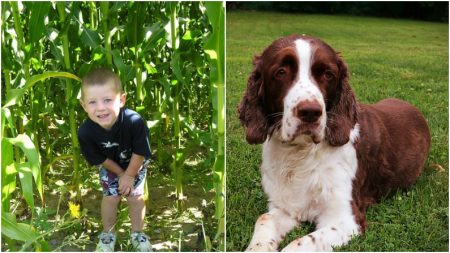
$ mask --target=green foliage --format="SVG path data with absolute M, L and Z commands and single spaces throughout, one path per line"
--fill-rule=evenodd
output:
M 424 172 L 414 186 L 404 191 L 395 192 L 392 196 L 369 208 L 367 213 L 368 229 L 364 235 L 357 237 L 347 245 L 336 250 L 345 251 L 448 251 L 448 24 L 374 18 L 328 16 L 322 15 L 290 15 L 266 12 L 227 12 L 227 192 L 227 251 L 244 251 L 251 239 L 255 222 L 260 215 L 267 211 L 267 198 L 262 189 L 259 167 L 261 163 L 261 147 L 247 145 L 244 131 L 239 121 L 236 109 L 247 85 L 247 79 L 252 70 L 252 58 L 262 52 L 274 39 L 292 34 L 307 34 L 321 38 L 341 53 L 348 66 L 350 73 L 350 83 L 360 103 L 373 103 L 386 97 L 395 97 L 406 100 L 418 107 L 424 114 L 428 122 L 432 135 L 432 146 Z M 314 230 L 314 226 L 310 224 L 302 224 L 301 228 L 297 228 L 287 235 L 280 247 L 286 246 L 289 242 Z M 445 168 L 445 172 L 438 172 L 432 165 L 437 164 Z
M 48 14 L 51 4 L 50 2 L 32 2 L 34 3 L 30 3 L 30 14 L 31 12 L 30 18 L 29 25 L 30 23 L 29 32 L 30 33 L 29 38 L 31 43 L 35 43 L 41 38 L 42 34 L 44 34 L 45 25 L 44 20 L 45 22 L 45 18 Z
M 2 107 L 8 107 L 14 105 L 24 96 L 25 92 L 31 90 L 33 86 L 37 83 L 49 78 L 71 78 L 78 81 L 82 80 L 78 77 L 70 73 L 64 72 L 55 72 L 49 71 L 42 74 L 35 75 L 26 80 L 26 82 L 23 88 L 15 89 L 10 89 L 8 93 L 6 93 L 6 99 L 5 103 Z
M 2 234 L 4 234 L 10 238 L 16 240 L 22 241 L 25 242 L 33 241 L 37 238 L 37 234 L 34 230 L 33 232 L 33 227 L 27 224 L 21 223 L 17 223 L 16 219 L 13 214 L 4 212 L 2 212 Z
M 2 138 L 2 203 L 3 209 L 6 213 L 9 208 L 9 201 L 15 187 L 16 175 L 17 173 L 21 182 L 22 193 L 29 206 L 33 209 L 34 207 L 34 198 L 32 178 L 34 177 L 41 201 L 43 197 L 42 186 L 42 180 L 40 170 L 40 163 L 38 154 L 34 145 L 30 138 L 27 135 L 21 134 L 14 138 Z M 27 159 L 27 161 L 22 163 L 13 162 L 13 145 L 20 147 Z
M 214 239 L 221 241 L 222 248 L 220 250 L 225 251 L 223 239 L 225 232 L 225 145 L 225 120 L 224 116 L 225 100 L 225 87 L 224 83 L 225 71 L 225 59 L 224 54 L 225 37 L 224 14 L 224 7 L 222 2 L 208 2 L 206 5 L 208 16 L 212 25 L 212 31 L 205 43 L 206 53 L 209 55 L 211 63 L 211 70 L 210 75 L 212 86 L 212 92 L 213 118 L 215 124 L 213 124 L 215 149 L 216 155 L 213 169 L 215 194 L 215 201 L 216 207 L 215 212 L 215 216 L 218 221 L 218 229 Z M 210 252 L 210 245 L 209 238 L 205 236 L 207 248 Z
M 15 209 L 20 210 L 20 218 L 26 220 L 29 226 L 36 228 L 34 207 L 53 205 L 55 189 L 60 189 L 61 179 L 68 194 L 58 201 L 58 207 L 70 197 L 71 201 L 82 206 L 87 205 L 84 193 L 100 186 L 94 178 L 95 173 L 80 156 L 80 149 L 77 138 L 78 125 L 87 117 L 78 102 L 80 95 L 80 79 L 92 69 L 101 66 L 108 66 L 118 73 L 127 96 L 126 106 L 136 110 L 149 122 L 152 151 L 154 155 L 155 173 L 166 174 L 170 163 L 177 171 L 182 172 L 186 162 L 196 158 L 199 152 L 203 159 L 196 168 L 172 178 L 168 183 L 182 185 L 187 184 L 185 177 L 190 173 L 203 173 L 203 168 L 215 169 L 211 162 L 218 151 L 209 151 L 215 137 L 210 134 L 213 118 L 212 86 L 210 82 L 210 64 L 204 49 L 204 39 L 213 31 L 203 3 L 197 2 L 2 2 L 2 69 L 2 208 L 7 213 Z M 219 222 L 211 217 L 205 220 L 206 236 L 213 237 Z M 216 238 L 210 246 L 213 250 L 223 247 L 223 240 Z M 6 240 L 7 246 L 2 242 L 2 249 L 14 250 L 14 241 Z M 205 184 L 205 192 L 214 191 L 212 174 L 209 184 Z M 45 245 L 37 241 L 33 245 L 38 248 Z M 208 201 L 214 200 L 205 196 Z
M 285 2 L 263 2 L 245 2 L 233 3 L 229 5 L 229 11 L 238 10 L 250 10 L 286 12 L 290 13 L 329 14 L 369 16 L 413 19 L 442 22 L 448 22 L 448 2 L 427 2 L 423 1 L 419 2 L 372 2 L 368 1 L 358 2 L 341 2 L 335 1 L 331 2 L 299 2 L 295 3 Z

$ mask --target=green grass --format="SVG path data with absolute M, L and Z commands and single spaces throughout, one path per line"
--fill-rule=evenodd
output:
M 359 101 L 365 103 L 373 103 L 383 98 L 394 97 L 406 100 L 420 108 L 427 119 L 432 132 L 432 148 L 424 172 L 414 186 L 407 190 L 397 192 L 392 196 L 369 208 L 367 213 L 368 229 L 365 234 L 354 239 L 346 246 L 336 249 L 342 251 L 448 251 L 448 95 L 448 24 L 389 19 L 342 16 L 334 16 L 272 13 L 262 12 L 228 12 L 227 17 L 227 176 L 227 251 L 243 251 L 251 238 L 257 216 L 267 211 L 267 200 L 260 182 L 259 166 L 261 161 L 261 146 L 251 146 L 246 143 L 243 129 L 237 117 L 237 106 L 245 90 L 248 76 L 252 69 L 251 60 L 275 39 L 290 34 L 308 34 L 321 38 L 342 54 L 349 67 L 351 75 L 350 82 Z M 305 235 L 314 229 L 314 225 L 306 224 L 290 233 L 283 242 L 281 247 L 295 238 Z M 430 164 L 438 164 L 445 168 L 446 172 L 439 172 L 431 167 Z

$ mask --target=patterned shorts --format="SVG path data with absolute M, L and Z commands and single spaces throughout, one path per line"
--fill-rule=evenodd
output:
M 99 165 L 100 182 L 102 186 L 103 190 L 103 196 L 117 196 L 121 195 L 118 190 L 119 186 L 119 179 L 117 175 L 113 173 L 108 171 L 105 167 Z M 140 196 L 144 194 L 144 189 L 147 167 L 147 161 L 145 161 L 135 178 L 134 186 L 134 190 L 131 192 L 129 196 Z

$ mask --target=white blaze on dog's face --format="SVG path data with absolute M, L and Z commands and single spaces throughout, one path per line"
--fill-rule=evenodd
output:
M 287 94 L 284 100 L 284 110 L 281 128 L 281 137 L 282 141 L 290 143 L 304 142 L 306 140 L 312 141 L 316 143 L 320 142 L 324 138 L 326 122 L 326 108 L 323 95 L 316 82 L 311 71 L 312 67 L 314 50 L 309 42 L 301 39 L 295 40 L 295 47 L 299 64 L 297 74 L 293 84 Z

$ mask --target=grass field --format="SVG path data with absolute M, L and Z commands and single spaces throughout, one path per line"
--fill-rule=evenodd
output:
M 227 52 L 227 201 L 227 251 L 243 251 L 251 238 L 255 222 L 259 215 L 267 211 L 267 200 L 260 182 L 259 166 L 261 161 L 261 146 L 251 146 L 246 143 L 243 129 L 237 117 L 237 106 L 247 84 L 247 79 L 252 67 L 250 61 L 275 39 L 290 34 L 307 34 L 321 38 L 342 54 L 351 72 L 350 82 L 356 94 L 358 101 L 365 103 L 373 103 L 383 98 L 394 97 L 406 100 L 420 108 L 429 122 L 432 134 L 432 148 L 424 172 L 415 185 L 406 191 L 401 191 L 373 206 L 367 211 L 368 229 L 365 234 L 356 238 L 349 244 L 336 250 L 341 251 L 448 251 L 448 206 L 448 67 L 448 24 L 389 19 L 340 16 L 300 15 L 260 12 L 228 12 L 227 17 Z M 303 226 L 291 232 L 282 243 L 280 248 L 296 238 L 305 235 L 315 228 L 309 224 Z M 431 164 L 438 164 L 444 168 L 446 172 L 440 172 Z

